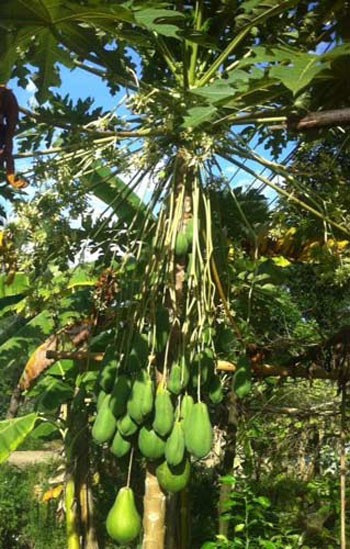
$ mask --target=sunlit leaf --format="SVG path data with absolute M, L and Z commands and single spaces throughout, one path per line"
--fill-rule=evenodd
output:
M 17 449 L 32 431 L 38 419 L 38 415 L 36 413 L 32 413 L 25 416 L 8 420 L 0 421 L 0 464 L 7 460 L 11 453 Z

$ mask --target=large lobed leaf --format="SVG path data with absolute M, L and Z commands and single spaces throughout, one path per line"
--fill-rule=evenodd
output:
M 0 464 L 7 460 L 11 453 L 16 450 L 33 430 L 37 421 L 39 420 L 37 413 L 31 413 L 27 415 L 17 418 L 1 421 L 0 422 Z

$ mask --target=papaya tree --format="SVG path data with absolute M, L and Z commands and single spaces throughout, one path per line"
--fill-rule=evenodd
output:
M 230 185 L 226 185 L 251 245 L 251 257 L 229 261 L 232 250 L 223 226 L 222 204 L 215 197 L 229 165 L 241 176 L 269 188 L 345 235 L 348 229 L 319 205 L 295 194 L 299 181 L 278 158 L 290 134 L 310 110 L 333 107 L 339 97 L 325 94 L 323 83 L 335 83 L 341 91 L 346 76 L 338 68 L 347 62 L 345 2 L 310 2 L 299 0 L 165 2 L 67 1 L 34 0 L 29 4 L 19 0 L 4 0 L 0 6 L 2 82 L 16 77 L 20 87 L 35 79 L 37 108 L 25 112 L 19 136 L 22 155 L 34 154 L 33 179 L 40 190 L 55 185 L 56 195 L 72 203 L 86 200 L 89 193 L 108 201 L 112 209 L 111 219 L 98 228 L 87 216 L 82 219 L 99 254 L 96 265 L 108 269 L 90 294 L 81 297 L 86 306 L 91 296 L 95 305 L 88 329 L 84 315 L 80 314 L 78 336 L 69 331 L 71 324 L 63 319 L 44 343 L 45 360 L 38 363 L 47 367 L 58 358 L 79 359 L 72 349 L 75 341 L 87 343 L 84 359 L 89 370 L 93 332 L 104 351 L 98 383 L 97 413 L 91 432 L 97 444 L 108 445 L 119 460 L 129 455 L 125 482 L 107 519 L 107 532 L 119 543 L 129 543 L 140 535 L 141 524 L 131 487 L 136 464 L 145 467 L 143 548 L 189 547 L 187 521 L 165 520 L 166 508 L 173 514 L 177 506 L 177 492 L 181 492 L 181 505 L 186 509 L 186 488 L 193 461 L 206 458 L 212 449 L 216 405 L 222 400 L 222 380 L 216 368 L 225 337 L 231 359 L 238 367 L 234 383 L 235 392 L 242 398 L 251 388 L 251 345 L 255 343 L 254 314 L 263 315 L 273 292 L 272 283 L 260 256 L 256 226 L 247 217 Z M 127 90 L 123 114 L 92 108 L 92 101 L 73 101 L 52 91 L 61 85 L 61 67 L 94 75 L 106 83 L 111 93 Z M 65 249 L 64 228 L 47 247 L 47 264 L 56 263 L 55 253 L 62 242 L 59 270 L 69 273 L 65 252 L 73 262 L 80 249 L 77 243 Z M 26 268 L 40 276 L 39 301 L 51 288 L 44 276 L 47 270 L 33 255 Z M 67 397 L 73 409 L 77 402 L 86 403 L 90 395 L 81 392 Z M 80 543 L 73 520 L 68 529 L 72 548 Z M 149 188 L 142 203 L 133 194 L 143 185 Z M 267 158 L 261 154 L 257 139 L 271 152 Z M 61 310 L 58 291 L 50 306 Z M 243 291 L 233 300 L 231 289 L 234 284 Z M 73 486 L 68 476 L 67 497 L 74 495 Z M 70 339 L 68 356 L 62 340 Z M 129 517 L 124 525 L 119 517 Z

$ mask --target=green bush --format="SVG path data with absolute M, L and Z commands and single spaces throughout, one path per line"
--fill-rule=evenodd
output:
M 36 493 L 35 488 L 50 476 L 51 471 L 49 465 L 42 466 L 28 467 L 24 471 L 8 465 L 1 465 L 0 470 L 0 549 L 29 549 L 35 547 L 35 549 L 61 549 L 66 546 L 64 524 L 59 523 L 57 519 L 57 502 L 42 503 Z

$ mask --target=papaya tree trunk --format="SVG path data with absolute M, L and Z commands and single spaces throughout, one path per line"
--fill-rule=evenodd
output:
M 70 499 L 67 503 L 66 509 L 67 515 L 67 535 L 68 539 L 72 538 L 72 546 L 68 549 L 98 549 L 99 546 L 93 519 L 93 502 L 90 478 L 90 433 L 88 425 L 88 413 L 86 408 L 84 388 L 80 387 L 76 391 L 73 401 L 67 408 L 66 416 L 67 432 L 65 439 L 65 449 L 67 466 L 68 494 Z M 79 368 L 83 371 L 85 367 L 85 361 L 77 361 Z M 74 545 L 78 539 L 78 546 Z
M 223 424 L 225 425 L 225 448 L 220 472 L 224 475 L 229 475 L 233 473 L 233 468 L 236 451 L 236 445 L 238 421 L 237 398 L 233 390 L 231 390 L 226 397 L 226 409 L 223 420 Z M 229 521 L 225 520 L 224 516 L 230 497 L 231 489 L 231 485 L 221 483 L 220 487 L 219 502 L 219 534 L 228 537 Z
M 341 389 L 341 418 L 340 441 L 340 516 L 340 545 L 341 549 L 346 549 L 347 545 L 346 540 L 346 468 L 346 442 L 347 444 L 346 435 L 346 384 L 343 382 Z
M 79 523 L 78 518 L 77 505 L 77 501 L 75 489 L 75 483 L 73 475 L 68 471 L 66 475 L 65 488 L 65 497 L 66 519 L 67 545 L 67 549 L 80 549 Z
M 166 505 L 166 497 L 159 485 L 158 480 L 155 474 L 155 469 L 153 464 L 147 464 L 145 482 L 144 509 L 143 528 L 144 526 L 143 549 L 164 549 L 165 543 L 165 527 Z
M 94 510 L 92 493 L 91 489 L 90 468 L 90 440 L 88 426 L 88 416 L 85 411 L 81 413 L 80 423 L 80 430 L 78 435 L 77 444 L 76 469 L 77 474 L 76 477 L 77 492 L 79 497 L 80 523 L 83 549 L 98 549 L 99 545 L 97 540 L 97 536 L 94 524 Z
M 144 503 L 144 530 L 143 549 L 180 549 L 180 530 L 177 526 L 179 522 L 179 508 L 177 496 L 170 496 L 166 497 L 160 487 L 152 465 L 148 464 L 146 472 Z M 189 157 L 186 150 L 182 149 L 177 154 L 174 171 L 174 184 L 173 191 L 175 200 L 181 208 L 182 215 L 179 221 L 180 225 L 185 226 L 191 216 L 192 208 L 192 199 L 187 187 L 191 187 L 191 175 L 193 178 L 193 171 L 188 167 Z M 171 317 L 182 318 L 184 303 L 184 288 L 186 273 L 186 259 L 177 257 L 174 263 L 173 280 L 176 299 L 169 300 L 168 307 Z M 181 335 L 181 325 L 173 329 L 171 335 L 170 351 L 168 355 L 168 361 L 171 361 L 171 349 L 177 348 Z M 158 370 L 158 384 L 162 379 L 163 374 Z M 168 210 L 167 215 L 171 217 Z

